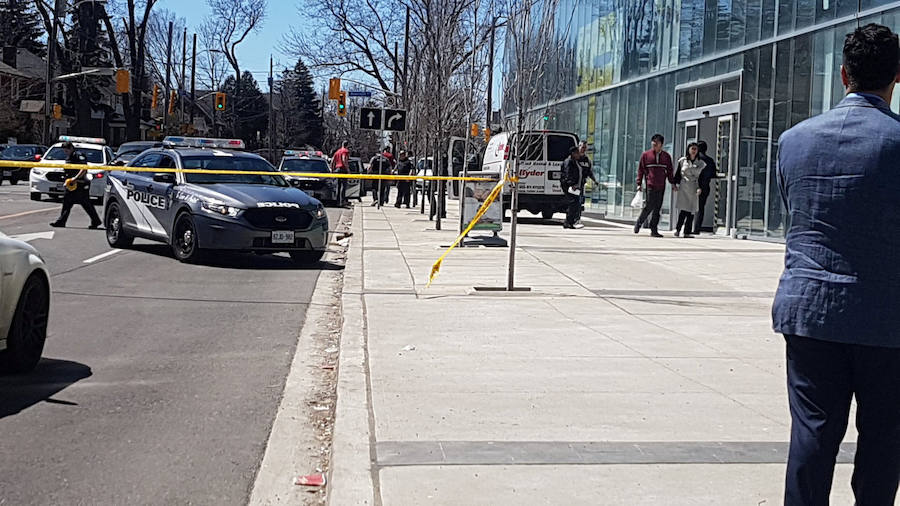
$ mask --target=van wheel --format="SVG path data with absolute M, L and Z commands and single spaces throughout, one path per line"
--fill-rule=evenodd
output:
M 104 216 L 105 220 L 106 237 L 109 245 L 114 248 L 127 248 L 133 244 L 134 238 L 124 229 L 122 217 L 120 211 L 119 206 L 116 202 L 112 202 L 107 208 Z
M 545 210 L 546 211 L 542 211 L 542 218 L 546 220 L 549 220 L 553 218 L 554 212 Z
M 190 263 L 196 262 L 200 260 L 202 254 L 198 244 L 197 231 L 196 227 L 190 214 L 186 212 L 178 216 L 174 225 L 171 245 L 173 249 L 174 256 L 181 262 Z
M 41 278 L 40 274 L 34 273 L 25 282 L 14 313 L 7 340 L 7 349 L 0 353 L 0 370 L 5 372 L 22 373 L 29 372 L 34 369 L 40 359 L 46 338 L 49 309 L 50 295 L 46 282 Z
M 30 195 L 30 199 L 33 201 L 41 201 L 41 193 L 39 192 L 31 192 Z

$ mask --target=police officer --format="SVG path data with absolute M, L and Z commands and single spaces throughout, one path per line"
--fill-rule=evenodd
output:
M 102 222 L 90 200 L 89 189 L 87 177 L 87 169 L 64 168 L 64 172 L 66 179 L 66 191 L 64 195 L 61 212 L 56 221 L 49 224 L 53 227 L 64 227 L 74 204 L 80 204 L 91 219 L 90 229 L 99 228 Z M 61 147 L 66 156 L 66 164 L 87 164 L 85 156 L 77 151 L 71 142 L 64 142 Z

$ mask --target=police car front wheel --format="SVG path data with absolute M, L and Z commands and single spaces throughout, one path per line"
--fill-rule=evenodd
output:
M 110 246 L 116 248 L 124 248 L 129 246 L 133 243 L 134 238 L 124 230 L 121 214 L 118 204 L 114 202 L 108 206 L 105 215 L 105 219 L 106 237 Z
M 186 213 L 182 213 L 176 220 L 173 231 L 172 242 L 173 253 L 178 260 L 182 262 L 194 262 L 199 260 L 201 255 L 201 251 L 198 245 L 197 233 L 197 229 L 190 214 Z

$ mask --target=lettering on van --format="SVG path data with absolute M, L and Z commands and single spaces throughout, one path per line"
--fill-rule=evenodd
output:
M 126 193 L 126 198 L 145 205 L 164 210 L 168 208 L 168 200 L 165 196 L 147 193 L 149 192 L 137 191 L 129 188 Z
M 540 177 L 544 177 L 546 171 L 540 170 L 523 168 L 518 170 L 518 174 L 519 178 Z

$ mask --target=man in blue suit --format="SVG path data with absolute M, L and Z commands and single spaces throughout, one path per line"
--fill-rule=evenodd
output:
M 789 402 L 792 420 L 790 450 L 786 475 L 785 505 L 828 505 L 836 457 L 847 428 L 852 396 L 856 395 L 858 437 L 852 485 L 858 506 L 893 506 L 900 479 L 900 119 L 889 107 L 895 83 L 900 81 L 900 49 L 897 36 L 884 26 L 869 24 L 846 36 L 841 74 L 848 96 L 830 111 L 803 122 L 783 134 L 779 140 L 778 181 L 790 221 L 786 237 L 785 267 L 773 305 L 774 330 L 785 335 Z

